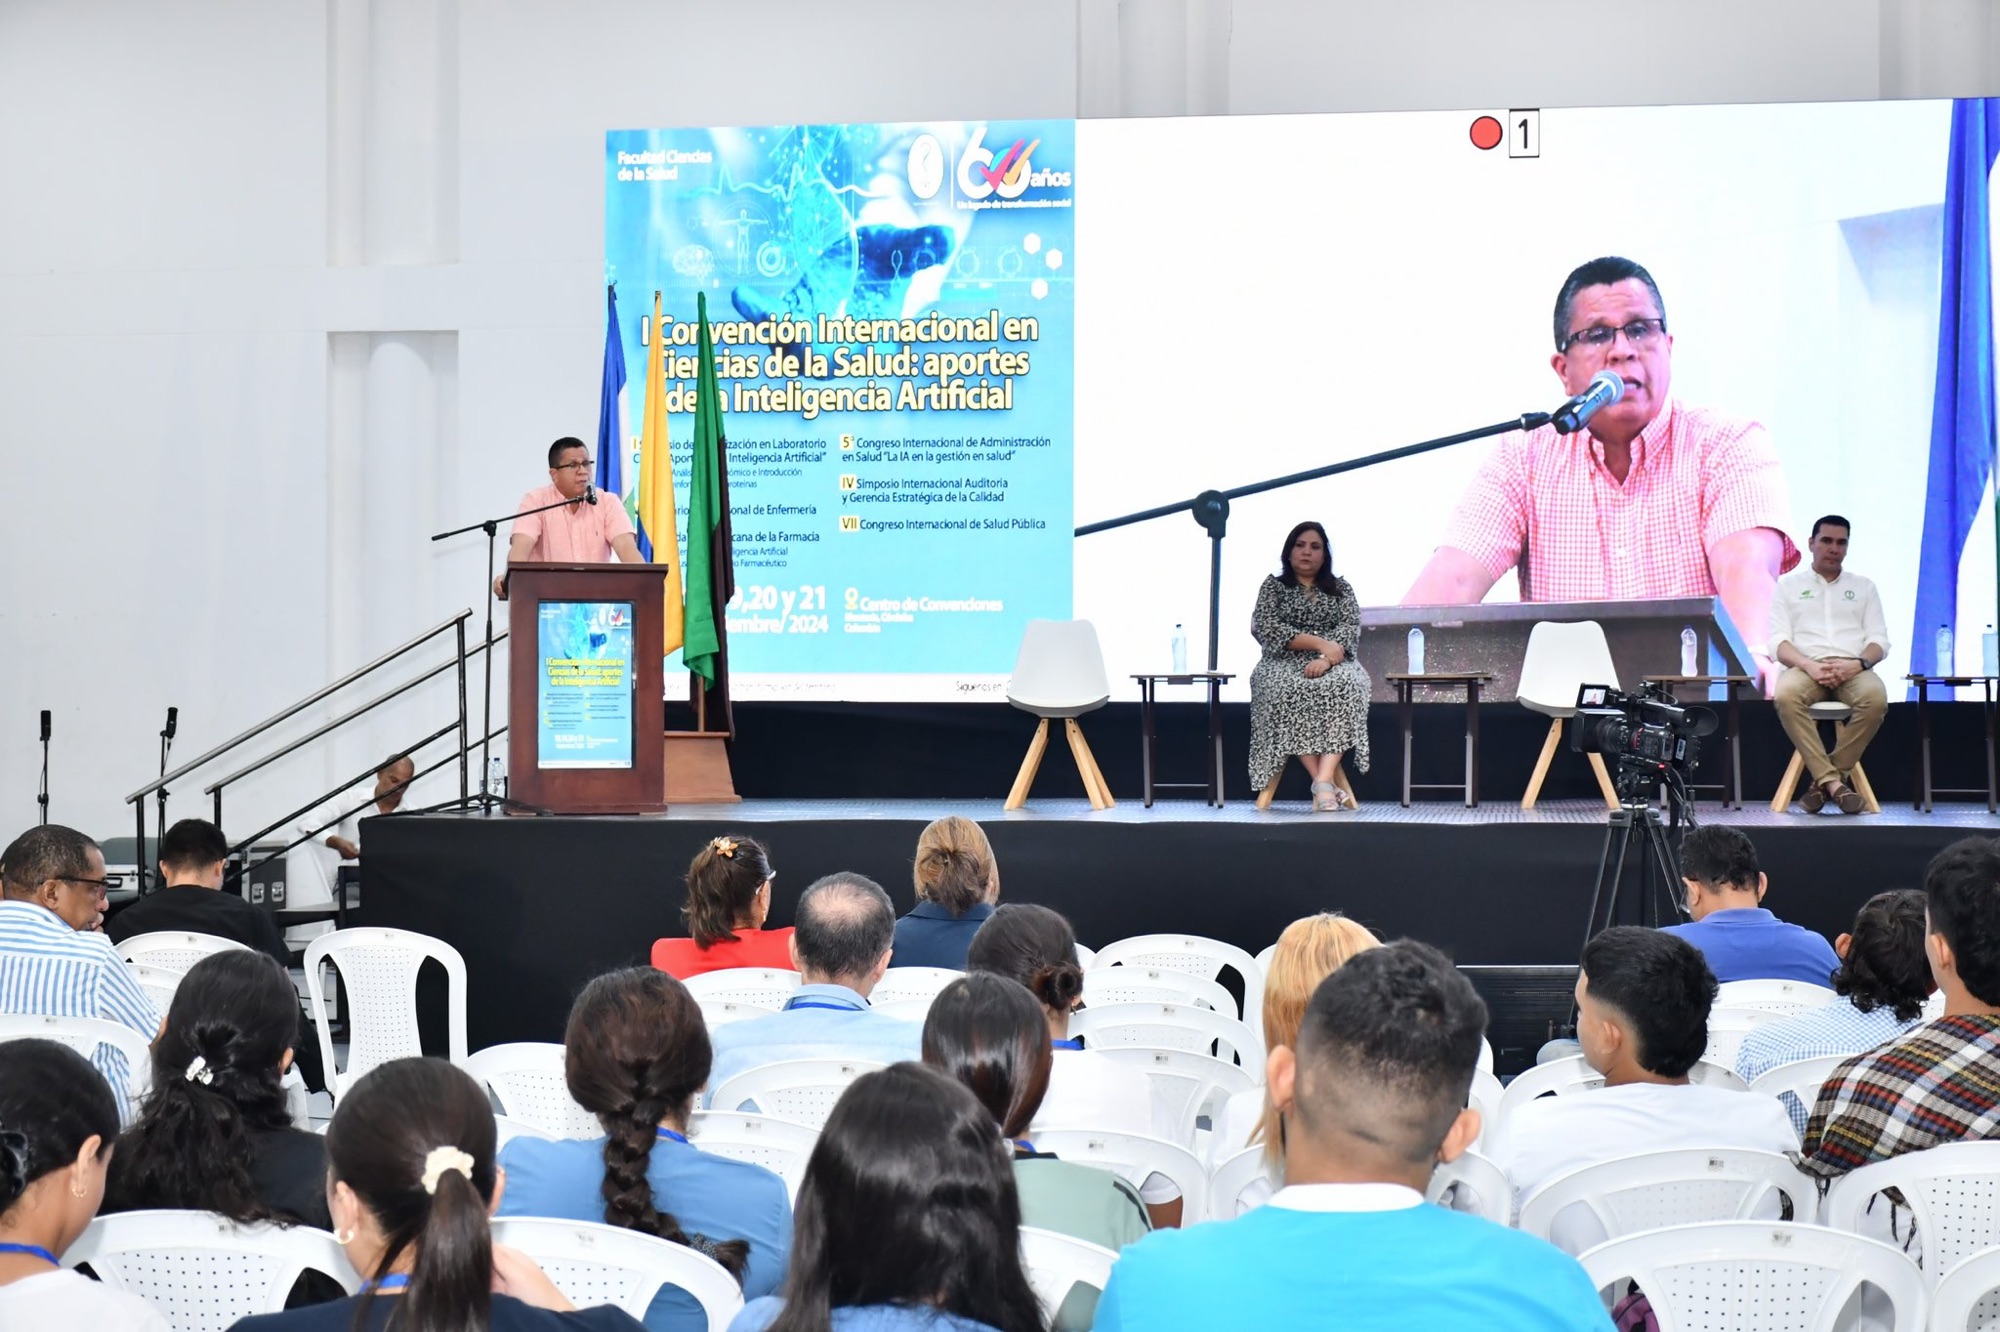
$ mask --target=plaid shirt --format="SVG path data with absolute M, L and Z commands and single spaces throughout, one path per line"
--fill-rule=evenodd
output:
M 1870 1163 L 1950 1142 L 2000 1137 L 2000 1016 L 1950 1016 L 1917 1026 L 1892 1043 L 1843 1063 L 1821 1088 L 1804 1134 L 1800 1165 L 1809 1172 L 1829 1179 Z

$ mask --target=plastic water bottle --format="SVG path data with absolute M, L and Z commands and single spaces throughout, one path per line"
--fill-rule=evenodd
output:
M 489 759 L 486 786 L 487 793 L 493 796 L 504 798 L 506 783 L 505 764 L 501 755 L 492 755 Z
M 1698 663 L 1697 659 L 1698 637 L 1692 626 L 1685 626 L 1680 635 L 1680 650 L 1681 672 L 1682 676 L 1693 676 L 1697 674 Z
M 1939 626 L 1935 636 L 1935 659 L 1932 674 L 1947 675 L 1954 673 L 1954 641 L 1951 626 L 1947 623 Z
M 1187 638 L 1183 624 L 1176 623 L 1171 642 L 1171 654 L 1172 670 L 1174 674 L 1185 674 L 1187 670 Z
M 1425 636 L 1420 627 L 1413 626 L 1408 632 L 1407 641 L 1407 659 L 1408 673 L 1419 675 L 1425 673 Z
M 2000 676 L 2000 635 L 1996 635 L 1995 627 L 1989 623 L 1982 636 L 1982 673 L 1988 676 Z

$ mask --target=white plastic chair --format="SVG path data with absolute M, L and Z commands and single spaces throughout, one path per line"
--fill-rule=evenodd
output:
M 296 1279 L 307 1269 L 325 1274 L 351 1295 L 360 1283 L 332 1235 L 306 1226 L 240 1225 L 208 1212 L 151 1209 L 97 1217 L 62 1257 L 65 1267 L 90 1266 L 103 1285 L 145 1298 L 177 1332 L 221 1332 L 243 1317 L 281 1311 Z
M 1855 1170 L 1835 1180 L 1822 1203 L 1822 1224 L 1837 1230 L 1861 1233 L 1870 1199 L 1892 1186 L 1900 1192 L 1921 1245 L 1923 1267 L 1932 1281 L 1966 1258 L 1992 1246 L 2000 1234 L 2000 1140 L 1946 1144 L 1893 1157 Z
M 781 1010 L 775 1007 L 766 1007 L 730 1000 L 696 999 L 703 1016 L 704 1026 L 712 1032 L 719 1026 L 769 1015 Z
M 754 1104 L 755 1113 L 820 1130 L 847 1087 L 863 1075 L 887 1067 L 878 1062 L 823 1058 L 775 1062 L 745 1071 L 730 1078 L 715 1088 L 709 1102 L 713 1110 L 740 1111 Z
M 1100 644 L 1091 621 L 1030 620 L 1025 628 L 1007 694 L 1007 702 L 1038 717 L 1037 727 L 1004 808 L 1011 810 L 1023 807 L 1047 746 L 1050 720 L 1061 719 L 1084 786 L 1093 808 L 1102 809 L 1115 805 L 1076 719 L 1108 703 L 1110 690 Z
M 1266 1203 L 1281 1184 L 1278 1174 L 1267 1165 L 1264 1155 L 1264 1146 L 1260 1143 L 1238 1151 L 1219 1163 L 1210 1174 L 1208 1219 L 1229 1220 Z M 1192 1221 L 1184 1211 L 1184 1225 Z
M 574 1305 L 584 1308 L 612 1303 L 634 1318 L 642 1318 L 662 1287 L 672 1285 L 686 1291 L 702 1306 L 711 1332 L 724 1332 L 744 1303 L 740 1285 L 720 1264 L 686 1246 L 640 1232 L 599 1223 L 512 1216 L 492 1222 L 493 1241 L 514 1247 L 536 1261 L 552 1282 Z
M 1763 1008 L 1724 1008 L 1719 1004 L 1711 1009 L 1708 1020 L 1708 1043 L 1702 1056 L 1702 1060 L 1734 1069 L 1743 1039 L 1759 1027 L 1782 1019 L 1786 1014 Z
M 919 1021 L 939 993 L 950 984 L 965 977 L 964 971 L 944 968 L 912 966 L 889 968 L 869 996 L 870 1007 L 880 1009 L 887 1005 L 897 1005 L 895 1016 L 910 1016 L 910 1008 L 921 1004 L 921 1013 L 914 1014 Z
M 165 1016 L 171 1006 L 174 995 L 185 973 L 179 970 L 142 963 L 129 963 L 129 968 L 132 975 L 160 1015 Z
M 604 1131 L 597 1117 L 578 1104 L 571 1095 L 566 1080 L 564 1046 L 551 1043 L 521 1042 L 496 1045 L 473 1053 L 460 1062 L 460 1067 L 489 1090 L 503 1116 L 539 1127 L 557 1138 L 584 1139 L 601 1137 Z
M 117 953 L 128 962 L 183 973 L 205 957 L 220 952 L 248 947 L 238 941 L 201 932 L 183 931 L 155 931 L 132 936 L 114 946 Z
M 1564 1095 L 1601 1088 L 1605 1079 L 1588 1065 L 1583 1056 L 1577 1055 L 1528 1068 L 1506 1085 L 1497 1110 L 1498 1118 L 1503 1122 L 1520 1106 L 1547 1094 Z M 1737 1090 L 1748 1090 L 1732 1069 L 1701 1059 L 1689 1070 L 1691 1083 Z
M 1081 1284 L 1101 1292 L 1108 1281 L 1111 1269 L 1118 1256 L 1116 1251 L 1063 1234 L 1039 1228 L 1023 1226 L 1019 1228 L 1021 1259 L 1029 1283 L 1051 1324 L 1074 1286 Z
M 1207 1214 L 1208 1173 L 1194 1154 L 1185 1146 L 1145 1136 L 1066 1128 L 1037 1130 L 1033 1138 L 1036 1150 L 1053 1153 L 1058 1159 L 1115 1171 L 1136 1188 L 1141 1186 L 1151 1174 L 1160 1174 L 1172 1182 L 1183 1198 L 1183 1217 L 1198 1218 Z
M 1221 984 L 1182 971 L 1135 965 L 1121 965 L 1087 971 L 1084 978 L 1083 999 L 1087 1008 L 1127 1003 L 1162 1003 L 1197 1004 L 1230 1017 L 1239 1016 L 1239 1005 Z
M 780 1011 L 801 984 L 800 973 L 789 969 L 744 967 L 720 969 L 688 978 L 683 984 L 707 1014 L 709 1003 L 729 1003 L 769 1011 Z
M 562 1141 L 562 1137 L 540 1126 L 526 1121 L 513 1119 L 504 1115 L 495 1115 L 496 1150 L 515 1138 L 526 1138 L 543 1141 Z
M 1205 1113 L 1212 1117 L 1231 1096 L 1259 1085 L 1243 1067 L 1211 1056 L 1182 1050 L 1137 1046 L 1101 1046 L 1097 1052 L 1110 1060 L 1139 1068 L 1151 1081 L 1154 1101 L 1170 1108 L 1175 1116 L 1177 1142 L 1192 1146 L 1198 1121 Z
M 1470 1150 L 1480 1150 L 1492 1135 L 1494 1127 L 1499 1121 L 1505 1089 L 1496 1076 L 1486 1069 L 1480 1068 L 1475 1070 L 1468 1097 L 1468 1106 L 1479 1111 L 1481 1118 L 1481 1132 Z
M 1781 1154 L 1719 1147 L 1715 1149 L 1679 1149 L 1643 1153 L 1573 1170 L 1548 1180 L 1521 1201 L 1517 1228 L 1543 1239 L 1552 1239 L 1557 1218 L 1574 1206 L 1593 1217 L 1605 1238 L 1616 1238 L 1641 1231 L 1713 1221 L 1756 1219 L 1755 1212 L 1774 1207 L 1774 1194 L 1791 1201 L 1793 1222 L 1813 1223 L 1818 1205 L 1818 1184 Z
M 1793 1016 L 1834 1002 L 1841 997 L 1830 987 L 1783 979 L 1753 979 L 1721 983 L 1714 1004 L 1715 1009 L 1758 1009 L 1784 1016 Z
M 1894 1312 L 1889 1332 L 1921 1332 L 1929 1306 L 1922 1276 L 1915 1264 L 1890 1245 L 1810 1225 L 1778 1222 L 1723 1221 L 1653 1230 L 1615 1239 L 1588 1249 L 1577 1258 L 1599 1291 L 1628 1280 L 1645 1292 L 1661 1332 L 1689 1332 L 1709 1328 L 1748 1332 L 1831 1332 L 1852 1295 L 1866 1282 L 1885 1294 Z
M 1096 951 L 1078 942 L 1075 947 L 1075 953 L 1077 965 L 1086 972 L 1096 965 Z
M 1836 1068 L 1853 1058 L 1855 1054 L 1834 1054 L 1797 1060 L 1774 1066 L 1749 1084 L 1751 1091 L 1783 1097 L 1788 1094 L 1795 1097 L 1808 1118 L 1820 1089 Z
M 139 1100 L 150 1089 L 151 1067 L 149 1040 L 133 1028 L 105 1019 L 31 1014 L 0 1014 L 0 1042 L 21 1039 L 47 1039 L 61 1043 L 88 1059 L 93 1059 L 100 1045 L 111 1046 L 123 1055 L 127 1066 L 126 1086 L 128 1107 L 136 1111 Z
M 1618 679 L 1603 629 L 1596 621 L 1565 622 L 1543 621 L 1533 624 L 1522 662 L 1515 698 L 1525 707 L 1552 718 L 1542 751 L 1521 802 L 1521 809 L 1533 809 L 1560 741 L 1564 721 L 1574 716 L 1579 687 L 1585 683 L 1617 686 Z M 1587 755 L 1609 808 L 1616 809 L 1619 802 L 1600 753 Z
M 351 928 L 328 932 L 312 940 L 304 955 L 304 970 L 328 1088 L 336 1102 L 364 1074 L 385 1061 L 422 1054 L 416 1007 L 417 979 L 424 961 L 433 960 L 443 966 L 447 979 L 447 1045 L 450 1062 L 462 1065 L 467 1057 L 467 977 L 462 955 L 446 942 L 418 932 L 385 928 Z M 348 1057 L 346 1067 L 337 1071 L 322 974 L 324 963 L 329 963 L 340 973 L 348 1031 Z
M 1118 940 L 1099 951 L 1092 969 L 1128 965 L 1180 971 L 1216 982 L 1224 969 L 1234 969 L 1242 979 L 1244 996 L 1239 1016 L 1261 1040 L 1261 1020 L 1265 975 L 1264 967 L 1244 949 L 1212 938 L 1179 934 L 1149 934 Z
M 1489 1158 L 1468 1150 L 1451 1162 L 1438 1164 L 1425 1191 L 1427 1200 L 1452 1210 L 1480 1216 L 1501 1225 L 1510 1225 L 1513 1206 L 1513 1189 L 1502 1169 Z
M 1245 1071 L 1261 1085 L 1263 1069 L 1260 1044 L 1246 1023 L 1199 1006 L 1164 1003 L 1134 1003 L 1082 1009 L 1070 1016 L 1069 1036 L 1085 1038 L 1086 1048 L 1101 1051 L 1120 1046 L 1145 1046 L 1207 1055 L 1218 1051 L 1223 1060 L 1240 1059 Z
M 819 1134 L 811 1127 L 764 1115 L 717 1110 L 695 1112 L 691 1117 L 687 1135 L 702 1151 L 761 1166 L 780 1176 L 794 1201 Z
M 1984 1249 L 1953 1266 L 1937 1283 L 1932 1295 L 1931 1332 L 2000 1332 L 2000 1247 Z

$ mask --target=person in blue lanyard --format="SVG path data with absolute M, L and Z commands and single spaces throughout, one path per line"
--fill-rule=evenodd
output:
M 356 1297 L 239 1320 L 231 1332 L 384 1332 L 393 1313 L 398 1332 L 477 1328 L 484 1332 L 644 1332 L 641 1323 L 612 1305 L 577 1311 L 529 1257 L 492 1241 L 487 1215 L 500 1200 L 504 1181 L 494 1162 L 496 1127 L 485 1089 L 467 1074 L 441 1059 L 407 1058 L 385 1063 L 365 1075 L 343 1096 L 328 1132 L 329 1202 L 337 1239 L 365 1283 Z
M 106 1080 L 81 1055 L 51 1040 L 26 1039 L 0 1043 L 0 1329 L 77 1327 L 95 1332 L 168 1332 L 166 1320 L 137 1296 L 111 1289 L 61 1266 L 60 1257 L 90 1225 L 101 1201 L 119 1127 L 118 1105 Z

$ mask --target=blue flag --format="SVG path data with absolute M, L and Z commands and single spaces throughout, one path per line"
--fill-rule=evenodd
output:
M 1943 219 L 1941 306 L 1928 474 L 1910 660 L 1913 673 L 1952 674 L 1954 663 L 1935 659 L 1938 627 L 1956 625 L 1959 562 L 1993 470 L 1996 445 L 1994 345 L 1989 180 L 2000 146 L 2000 98 L 1957 99 L 1953 108 Z
M 627 378 L 614 284 L 607 286 L 607 327 L 604 351 L 600 411 L 596 445 L 597 457 L 596 488 L 618 503 L 625 503 L 623 476 L 623 454 L 626 446 L 623 416 L 623 392 Z M 641 554 L 651 559 L 640 534 Z

